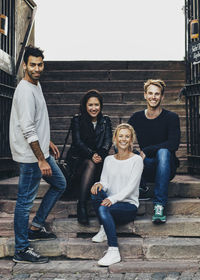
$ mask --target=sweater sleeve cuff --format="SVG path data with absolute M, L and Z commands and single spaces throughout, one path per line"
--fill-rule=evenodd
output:
M 112 204 L 114 204 L 118 201 L 116 200 L 112 197 L 108 197 L 106 198 L 110 200 Z
M 93 159 L 92 158 L 95 153 L 94 151 L 90 150 L 89 149 L 88 154 L 89 159 Z
M 32 136 L 28 138 L 27 139 L 28 143 L 30 144 L 31 143 L 39 140 L 37 136 L 38 135 L 33 135 L 35 136 Z

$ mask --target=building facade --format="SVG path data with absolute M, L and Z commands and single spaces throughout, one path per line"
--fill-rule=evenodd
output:
M 0 0 L 0 178 L 9 172 L 10 173 L 16 169 L 15 165 L 12 161 L 9 146 L 9 120 L 12 98 L 17 82 L 23 75 L 21 65 L 24 49 L 27 43 L 34 43 L 34 21 L 36 10 L 36 4 L 31 0 Z
M 193 174 L 200 174 L 200 30 L 199 26 L 200 20 L 200 0 L 185 0 L 186 35 L 185 43 L 186 49 L 186 85 L 183 92 L 186 98 L 186 114 L 187 136 L 187 148 L 188 158 L 189 172 Z

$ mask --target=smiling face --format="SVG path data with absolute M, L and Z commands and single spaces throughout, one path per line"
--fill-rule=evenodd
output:
M 115 139 L 116 146 L 118 149 L 119 151 L 119 149 L 126 150 L 130 150 L 131 148 L 131 146 L 133 142 L 133 137 L 130 130 L 126 128 L 123 128 L 119 130 L 116 135 L 114 141 Z
M 25 71 L 25 80 L 26 80 L 34 84 L 37 84 L 44 69 L 44 63 L 42 57 L 38 57 L 30 56 L 29 55 L 27 64 L 25 64 L 24 62 L 23 67 Z
M 97 117 L 101 110 L 101 106 L 99 101 L 98 98 L 94 97 L 90 97 L 87 102 L 86 105 L 86 109 L 87 113 L 91 116 L 92 120 L 92 121 L 96 121 L 97 119 Z
M 161 88 L 155 85 L 151 84 L 150 84 L 147 89 L 147 90 L 144 94 L 144 98 L 146 99 L 147 103 L 147 107 L 152 109 L 156 109 L 160 106 L 161 102 L 162 101 L 164 97 L 161 92 Z

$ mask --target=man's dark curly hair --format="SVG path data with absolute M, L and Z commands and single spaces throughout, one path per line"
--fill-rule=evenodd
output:
M 31 45 L 30 45 L 26 47 L 25 50 L 24 56 L 23 60 L 26 65 L 27 65 L 29 56 L 39 57 L 43 57 L 41 58 L 44 59 L 43 51 L 39 48 L 35 47 Z

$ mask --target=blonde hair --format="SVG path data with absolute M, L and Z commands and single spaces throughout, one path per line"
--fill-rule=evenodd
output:
M 151 85 L 153 85 L 157 86 L 161 89 L 161 93 L 163 96 L 166 85 L 164 81 L 160 79 L 154 79 L 156 80 L 152 79 L 148 79 L 144 84 L 144 90 L 145 94 L 147 92 L 147 88 Z
M 129 148 L 132 152 L 134 141 L 135 143 L 136 136 L 135 131 L 132 126 L 127 123 L 122 123 L 118 125 L 115 129 L 113 135 L 113 143 L 115 147 L 116 148 L 117 148 L 116 146 L 116 142 L 115 140 L 121 129 L 128 129 L 130 131 L 131 135 L 132 142 Z

